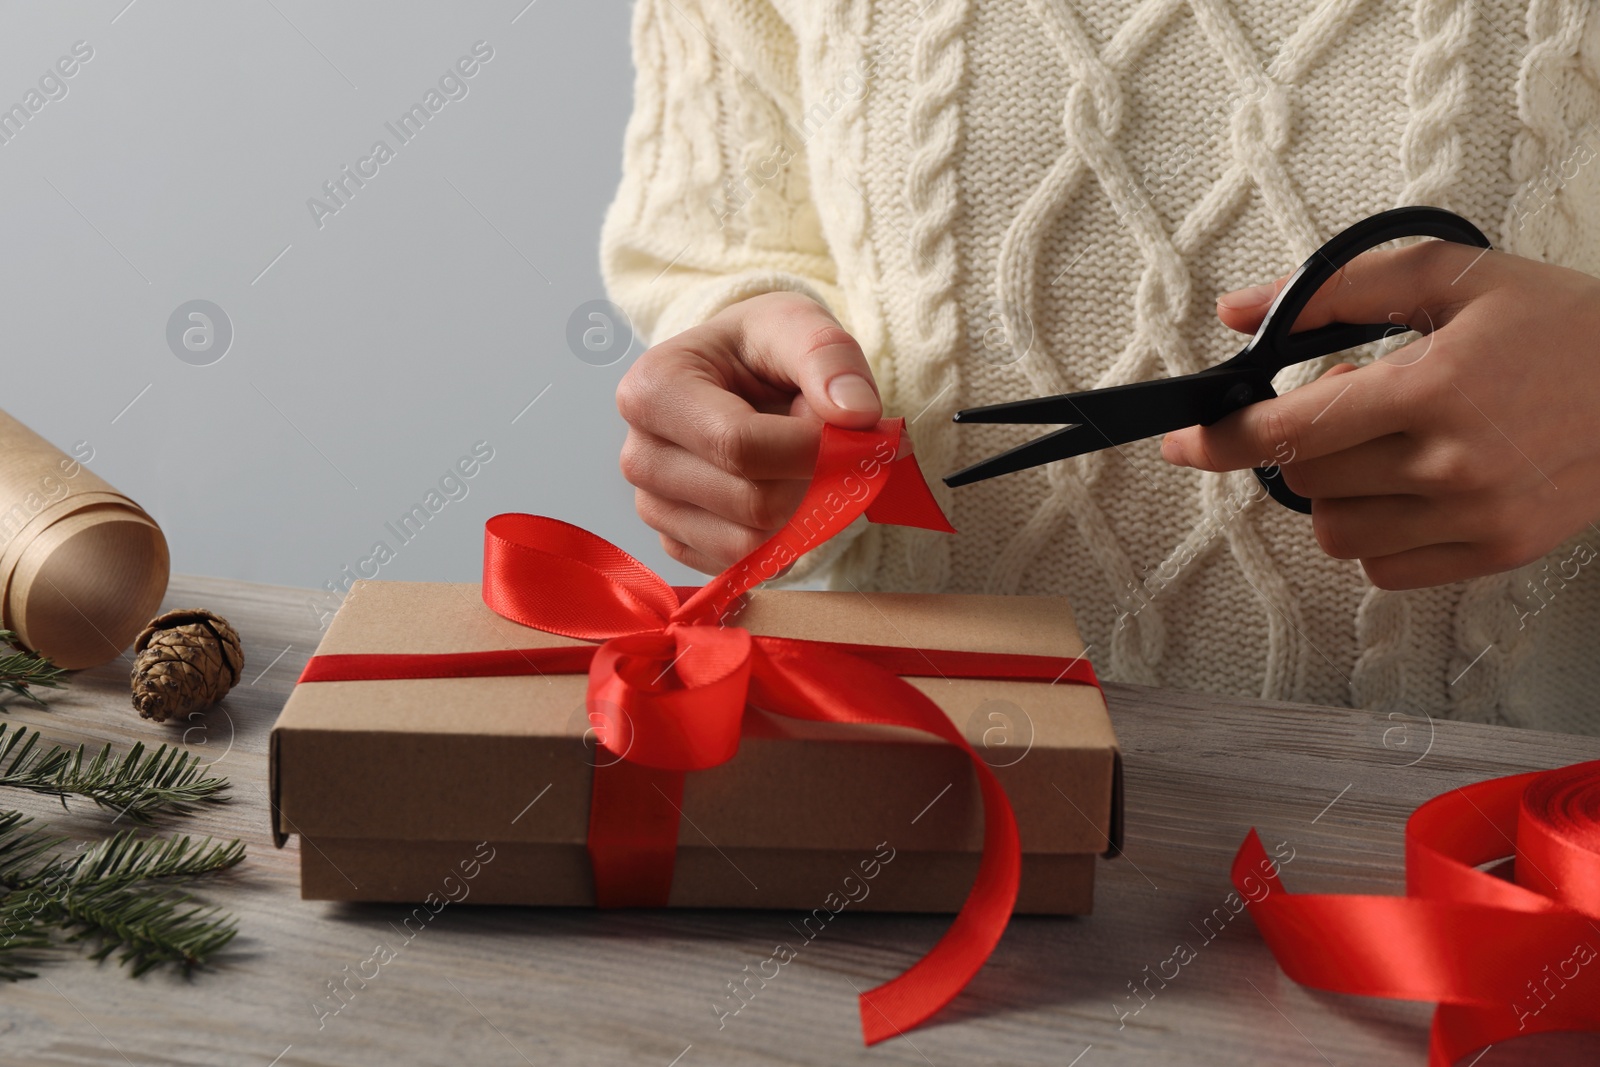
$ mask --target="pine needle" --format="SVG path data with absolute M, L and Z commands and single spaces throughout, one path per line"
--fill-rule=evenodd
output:
M 166 962 L 188 969 L 201 964 L 231 941 L 238 929 L 235 919 L 198 902 L 178 885 L 237 865 L 245 856 L 243 843 L 179 837 L 141 837 L 129 829 L 71 855 L 54 852 L 64 839 L 48 837 L 28 828 L 30 820 L 15 812 L 0 812 L 0 945 L 0 981 L 33 976 L 12 953 L 36 953 L 54 946 L 57 933 L 63 942 L 94 941 L 98 946 L 89 958 L 102 960 L 114 955 L 135 977 Z
M 192 898 L 182 892 L 146 893 L 135 888 L 114 886 L 74 892 L 60 899 L 61 926 L 76 930 L 67 941 L 96 940 L 100 946 L 89 958 L 102 961 L 117 952 L 118 963 L 130 966 L 134 978 L 163 963 L 174 963 L 187 970 L 202 963 L 232 940 L 237 931 L 236 919 L 220 915 L 218 909 L 194 904 Z
M 7 724 L 0 723 L 0 786 L 10 786 L 59 797 L 65 807 L 66 798 L 77 795 L 105 808 L 113 808 L 139 822 L 148 822 L 154 815 L 187 813 L 200 803 L 224 801 L 221 795 L 228 785 L 226 779 L 203 775 L 210 767 L 188 752 L 164 743 L 147 754 L 142 742 L 135 744 L 124 756 L 114 756 L 109 742 L 86 762 L 84 745 L 40 747 L 40 736 L 37 730 L 13 729 L 7 737 Z
M 149 837 L 129 829 L 70 852 L 62 851 L 67 839 L 33 829 L 30 819 L 15 811 L 0 811 L 0 981 L 33 977 L 24 962 L 63 943 L 94 942 L 93 960 L 116 957 L 135 977 L 168 962 L 186 970 L 202 964 L 231 941 L 237 932 L 236 919 L 195 900 L 183 885 L 234 866 L 245 858 L 243 843 L 185 836 Z M 147 752 L 143 743 L 135 743 L 124 755 L 114 755 L 109 742 L 89 757 L 84 746 L 42 745 L 39 731 L 0 724 L 0 784 L 60 798 L 81 797 L 143 823 L 160 814 L 186 814 L 202 803 L 223 801 L 228 780 L 207 774 L 211 767 L 188 752 L 165 743 Z M 0 657 L 0 689 L 42 704 L 30 687 L 60 688 L 63 673 L 45 659 L 20 650 Z M 12 632 L 0 630 L 0 642 L 16 642 Z
M 233 867 L 245 857 L 244 845 L 238 840 L 222 843 L 209 838 L 196 840 L 186 835 L 173 837 L 141 837 L 131 830 L 124 830 L 87 848 L 59 866 L 59 871 L 47 866 L 40 874 L 74 886 L 109 886 L 161 880 L 187 880 Z
M 17 811 L 0 811 L 0 888 L 15 888 L 24 885 L 37 858 L 65 842 L 65 838 L 49 836 L 27 828 L 31 820 Z
M 41 707 L 46 706 L 44 701 L 32 691 L 32 687 L 62 688 L 64 670 L 56 667 L 46 658 L 24 650 L 18 643 L 17 634 L 8 630 L 0 630 L 0 643 L 8 644 L 15 650 L 11 654 L 0 656 L 0 691 L 8 691 L 24 698 Z
M 48 928 L 39 919 L 34 890 L 28 888 L 31 867 L 38 858 L 63 843 L 65 839 L 46 835 L 27 827 L 31 821 L 18 811 L 0 812 L 0 980 L 16 980 L 32 976 L 31 972 L 10 962 L 9 954 L 13 952 L 45 949 L 50 943 Z
M 48 925 L 40 918 L 41 906 L 34 901 L 44 899 L 38 894 L 30 891 L 8 894 L 0 898 L 0 981 L 14 981 L 34 977 L 34 973 L 15 960 L 15 956 L 36 954 L 50 947 L 51 942 Z

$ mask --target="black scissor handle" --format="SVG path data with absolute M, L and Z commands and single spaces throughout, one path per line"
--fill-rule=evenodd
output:
M 1355 324 L 1334 323 L 1292 338 L 1291 332 L 1297 319 L 1324 283 L 1358 255 L 1386 242 L 1410 236 L 1427 236 L 1487 249 L 1490 240 L 1471 222 L 1442 208 L 1411 206 L 1387 210 L 1358 221 L 1328 240 L 1306 259 L 1276 296 L 1255 336 L 1235 360 L 1255 364 L 1274 374 L 1293 364 L 1341 349 L 1329 346 L 1339 330 L 1356 331 L 1373 328 Z M 1404 329 L 1396 324 L 1375 324 L 1377 328 Z
M 1255 336 L 1234 361 L 1261 366 L 1264 375 L 1252 386 L 1252 402 L 1278 395 L 1267 380 L 1279 370 L 1306 360 L 1376 340 L 1386 332 L 1402 332 L 1407 328 L 1399 324 L 1352 324 L 1336 322 L 1297 334 L 1290 334 L 1295 322 L 1322 285 L 1356 256 L 1386 242 L 1409 236 L 1427 236 L 1487 249 L 1491 242 L 1473 223 L 1451 212 L 1434 207 L 1412 206 L 1388 210 L 1358 221 L 1326 242 L 1302 264 L 1275 298 Z M 1275 501 L 1304 515 L 1312 512 L 1311 501 L 1293 491 L 1283 482 L 1281 467 L 1254 468 L 1255 477 Z
M 1275 501 L 1291 510 L 1304 514 L 1312 514 L 1312 504 L 1309 499 L 1296 493 L 1283 481 L 1281 467 L 1254 468 L 1253 473 L 1258 481 Z
M 1281 466 L 1274 466 L 1253 468 L 1253 473 L 1261 485 L 1276 502 L 1292 510 L 1305 514 L 1312 514 L 1311 501 L 1290 489 L 1282 478 Z M 1237 387 L 1239 394 L 1239 408 L 1249 403 L 1272 398 L 1278 395 L 1269 381 L 1259 381 L 1253 385 Z

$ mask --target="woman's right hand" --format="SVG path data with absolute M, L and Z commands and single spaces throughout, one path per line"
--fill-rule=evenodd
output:
M 824 422 L 850 429 L 871 428 L 881 417 L 881 402 L 861 347 L 827 310 L 812 299 L 796 293 L 773 292 L 739 301 L 704 323 L 657 344 L 640 356 L 618 385 L 616 404 L 630 428 L 619 459 L 622 473 L 635 488 L 639 516 L 660 534 L 665 551 L 675 560 L 709 574 L 719 573 L 755 548 L 791 518 L 812 475 Z

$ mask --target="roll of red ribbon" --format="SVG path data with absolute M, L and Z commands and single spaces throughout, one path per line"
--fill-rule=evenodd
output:
M 1495 779 L 1446 793 L 1417 808 L 1406 828 L 1407 894 L 1403 897 L 1291 894 L 1284 890 L 1253 829 L 1233 861 L 1233 879 L 1285 974 L 1303 984 L 1331 991 L 1436 1002 L 1430 1045 L 1430 1067 L 1446 1067 L 1479 1048 L 1522 1035 L 1559 1030 L 1600 1030 L 1600 760 L 1552 770 Z M 1510 878 L 1483 869 L 1514 856 Z

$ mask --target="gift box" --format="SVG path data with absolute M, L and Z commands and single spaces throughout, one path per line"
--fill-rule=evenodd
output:
M 586 706 L 583 674 L 335 681 L 297 685 L 271 735 L 271 783 L 276 835 L 301 834 L 302 896 L 309 899 L 419 902 L 459 887 L 466 900 L 498 904 L 592 905 L 596 898 L 586 846 L 594 768 L 613 759 L 598 743 Z M 750 707 L 735 758 L 686 778 L 669 906 L 816 909 L 831 894 L 846 895 L 857 910 L 956 911 L 972 885 L 983 843 L 982 807 L 973 768 L 960 750 L 905 728 L 801 721 Z M 945 712 L 998 775 L 1016 813 L 1023 856 L 1017 912 L 1077 914 L 1091 909 L 1096 855 L 1118 847 L 1121 829 L 1119 753 L 1102 695 L 1094 685 L 939 677 L 907 678 Z M 1067 604 L 1062 598 L 756 590 L 730 619 L 754 633 L 864 645 L 1076 657 L 1083 649 Z M 512 624 L 489 609 L 474 584 L 356 582 L 328 627 L 316 655 L 457 653 L 571 645 L 571 639 Z
M 758 590 L 759 586 L 858 518 L 953 533 L 909 451 L 902 420 L 885 420 L 869 431 L 822 427 L 813 479 L 790 522 L 701 589 L 675 589 L 619 547 L 552 517 L 505 513 L 486 522 L 482 586 L 357 583 L 341 607 L 272 731 L 270 772 L 275 841 L 299 833 L 304 897 L 419 902 L 433 912 L 449 901 L 614 907 L 758 907 L 802 909 L 807 930 L 847 908 L 958 912 L 946 933 L 913 968 L 858 996 L 864 1041 L 871 1045 L 920 1025 L 957 995 L 994 950 L 1014 910 L 1073 914 L 1091 909 L 1095 854 L 1120 848 L 1120 760 L 1104 704 L 1064 600 Z

